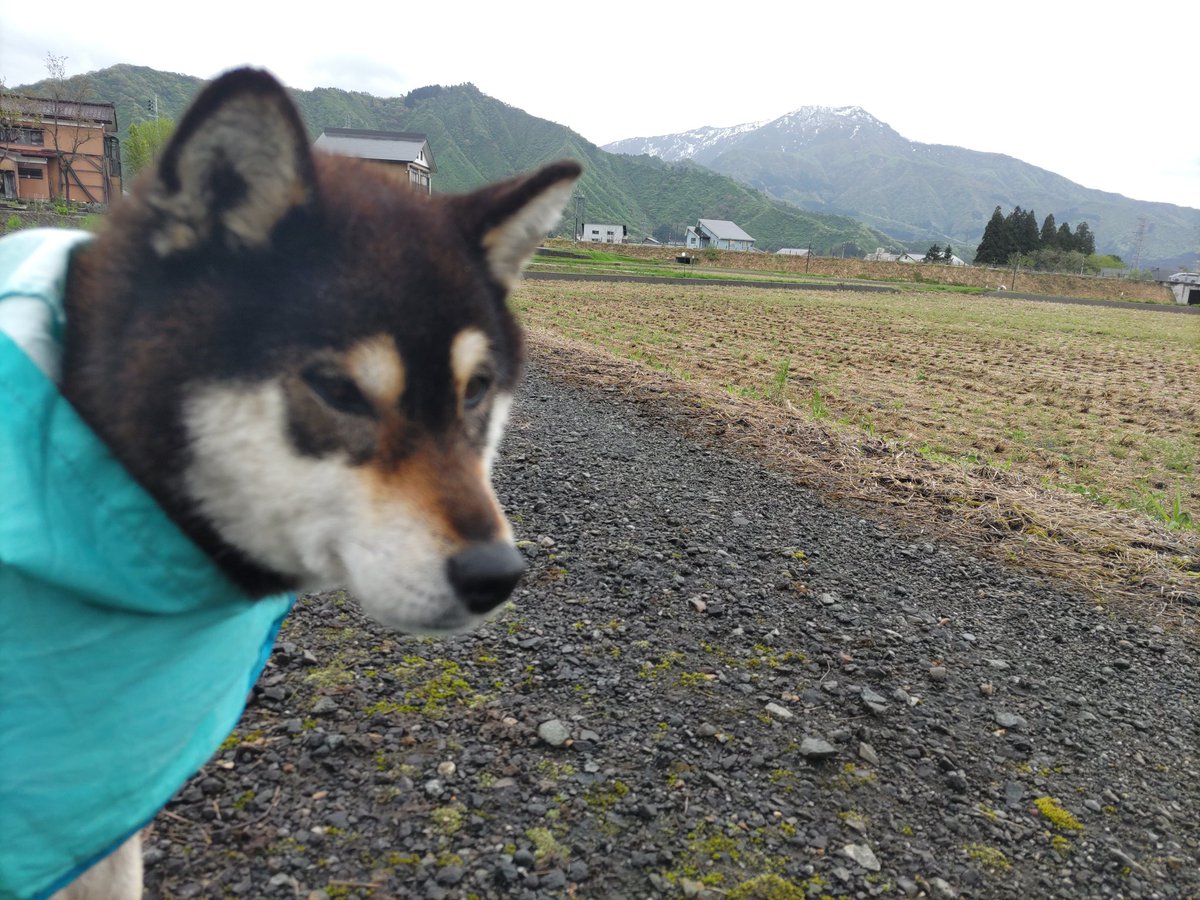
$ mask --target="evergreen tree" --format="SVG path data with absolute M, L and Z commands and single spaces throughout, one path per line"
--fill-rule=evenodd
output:
M 943 251 L 942 260 L 948 263 L 953 260 L 953 255 L 951 245 L 947 244 Z
M 1045 219 L 1041 227 L 1039 243 L 1041 249 L 1054 249 L 1057 245 L 1058 234 L 1055 221 L 1053 214 L 1048 214 Z
M 927 251 L 922 260 L 924 262 L 936 262 L 942 260 L 942 250 L 939 244 L 933 244 Z
M 992 215 L 986 226 L 980 243 L 977 247 L 974 262 L 982 264 L 1004 264 L 1007 260 L 1008 255 L 1005 234 L 1005 218 L 1002 213 L 1000 206 L 996 206 Z
M 1086 222 L 1082 222 L 1076 227 L 1074 238 L 1074 249 L 1087 256 L 1095 255 L 1095 240 L 1094 236 Z
M 1071 228 L 1068 222 L 1064 222 L 1059 226 L 1057 236 L 1057 241 L 1056 245 L 1058 249 L 1068 251 L 1074 248 L 1074 236 L 1072 233 Z
M 1015 251 L 1022 254 L 1029 254 L 1037 251 L 1040 241 L 1040 237 L 1035 212 L 1031 209 L 1023 212 L 1017 219 L 1014 237 Z

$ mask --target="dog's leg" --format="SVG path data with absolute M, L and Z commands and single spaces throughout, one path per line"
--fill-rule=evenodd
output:
M 69 886 L 54 894 L 51 900 L 142 900 L 143 870 L 140 833 L 132 836 L 114 852 L 94 865 Z

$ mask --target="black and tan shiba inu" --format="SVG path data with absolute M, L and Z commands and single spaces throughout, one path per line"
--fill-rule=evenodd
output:
M 558 219 L 581 168 L 571 160 L 459 196 L 421 196 L 379 165 L 313 153 L 298 114 L 281 86 L 266 73 L 242 69 L 215 80 L 190 108 L 155 168 L 113 209 L 100 235 L 73 252 L 67 276 L 62 392 L 131 475 L 245 597 L 345 586 L 373 618 L 404 631 L 439 632 L 469 627 L 508 598 L 523 565 L 490 484 L 490 471 L 521 369 L 523 337 L 505 301 L 530 253 Z M 140 861 L 135 839 L 65 889 L 70 897 L 140 896 Z

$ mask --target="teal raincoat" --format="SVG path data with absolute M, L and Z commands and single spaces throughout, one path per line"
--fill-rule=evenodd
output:
M 42 897 L 60 888 L 147 823 L 233 730 L 293 598 L 284 595 L 251 603 L 178 528 L 123 468 L 56 389 L 64 318 L 63 291 L 70 253 L 89 237 L 79 231 L 31 230 L 0 239 L 0 899 Z

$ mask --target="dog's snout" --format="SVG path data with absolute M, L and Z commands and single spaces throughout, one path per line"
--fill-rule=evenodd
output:
M 448 578 L 461 600 L 472 613 L 481 614 L 488 612 L 504 601 L 511 593 L 524 571 L 524 561 L 520 553 L 510 544 L 501 541 L 473 544 L 447 560 Z

